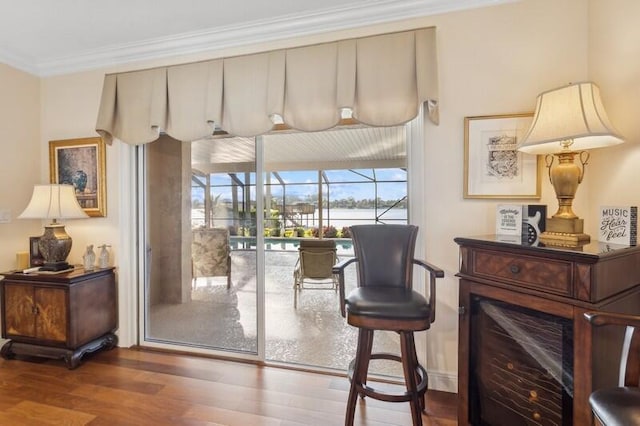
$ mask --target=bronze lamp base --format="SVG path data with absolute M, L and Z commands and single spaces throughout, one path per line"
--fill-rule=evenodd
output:
M 64 225 L 54 222 L 46 226 L 44 235 L 40 238 L 39 245 L 39 249 L 44 258 L 44 264 L 41 270 L 46 271 L 58 271 L 68 269 L 72 267 L 65 261 L 71 249 L 72 243 L 71 237 L 66 233 Z
M 540 239 L 541 242 L 547 245 L 569 247 L 575 247 L 579 245 L 585 244 L 590 241 L 590 236 L 583 232 L 583 219 L 577 218 L 571 218 L 571 219 L 551 217 L 546 220 L 546 231 L 541 234 Z

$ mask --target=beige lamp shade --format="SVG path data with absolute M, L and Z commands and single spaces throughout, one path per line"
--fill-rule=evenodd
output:
M 617 130 L 611 125 L 602 103 L 598 86 L 591 82 L 581 82 L 543 92 L 538 96 L 536 108 L 532 124 L 526 135 L 518 146 L 518 150 L 530 154 L 550 154 L 557 153 L 563 150 L 580 151 L 619 144 L 624 141 Z
M 75 191 L 73 185 L 55 184 L 43 184 L 34 186 L 32 197 L 28 205 L 18 218 L 25 219 L 75 219 L 89 217 L 79 204 L 75 195 Z

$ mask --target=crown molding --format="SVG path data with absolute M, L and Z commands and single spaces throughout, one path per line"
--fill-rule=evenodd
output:
M 515 2 L 521 0 L 377 0 L 365 5 L 353 4 L 342 7 L 255 21 L 208 30 L 180 34 L 173 36 L 113 46 L 79 53 L 71 56 L 35 61 L 0 48 L 0 60 L 12 66 L 42 77 L 65 74 L 175 56 L 209 52 L 235 47 L 317 34 L 438 14 Z
M 4 47 L 0 47 L 0 63 L 4 64 L 9 65 L 14 68 L 24 71 L 30 74 L 38 76 L 42 76 L 34 59 L 17 53 L 9 48 Z

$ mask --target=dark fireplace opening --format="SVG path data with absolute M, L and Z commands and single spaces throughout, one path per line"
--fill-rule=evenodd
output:
M 573 325 L 571 320 L 484 297 L 473 296 L 471 306 L 471 340 L 469 374 L 470 422 L 475 425 L 507 426 L 520 425 L 573 425 Z

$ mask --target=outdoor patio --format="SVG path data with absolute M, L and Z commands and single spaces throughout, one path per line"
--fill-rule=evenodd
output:
M 337 291 L 327 290 L 303 289 L 299 294 L 297 310 L 293 300 L 293 273 L 298 255 L 296 251 L 267 250 L 265 254 L 266 300 L 266 359 L 270 361 L 341 370 L 345 370 L 354 356 L 358 330 L 349 326 L 339 313 L 339 297 Z M 152 340 L 179 342 L 187 345 L 253 353 L 257 351 L 255 252 L 250 250 L 232 250 L 232 287 L 227 291 L 225 278 L 199 278 L 190 303 L 156 305 L 151 308 L 148 335 Z M 396 334 L 379 332 L 374 343 L 374 351 L 398 353 L 399 345 Z M 381 374 L 401 375 L 401 370 L 393 363 L 386 361 L 373 361 L 372 370 Z M 350 267 L 346 276 L 347 292 L 356 284 L 356 267 Z

